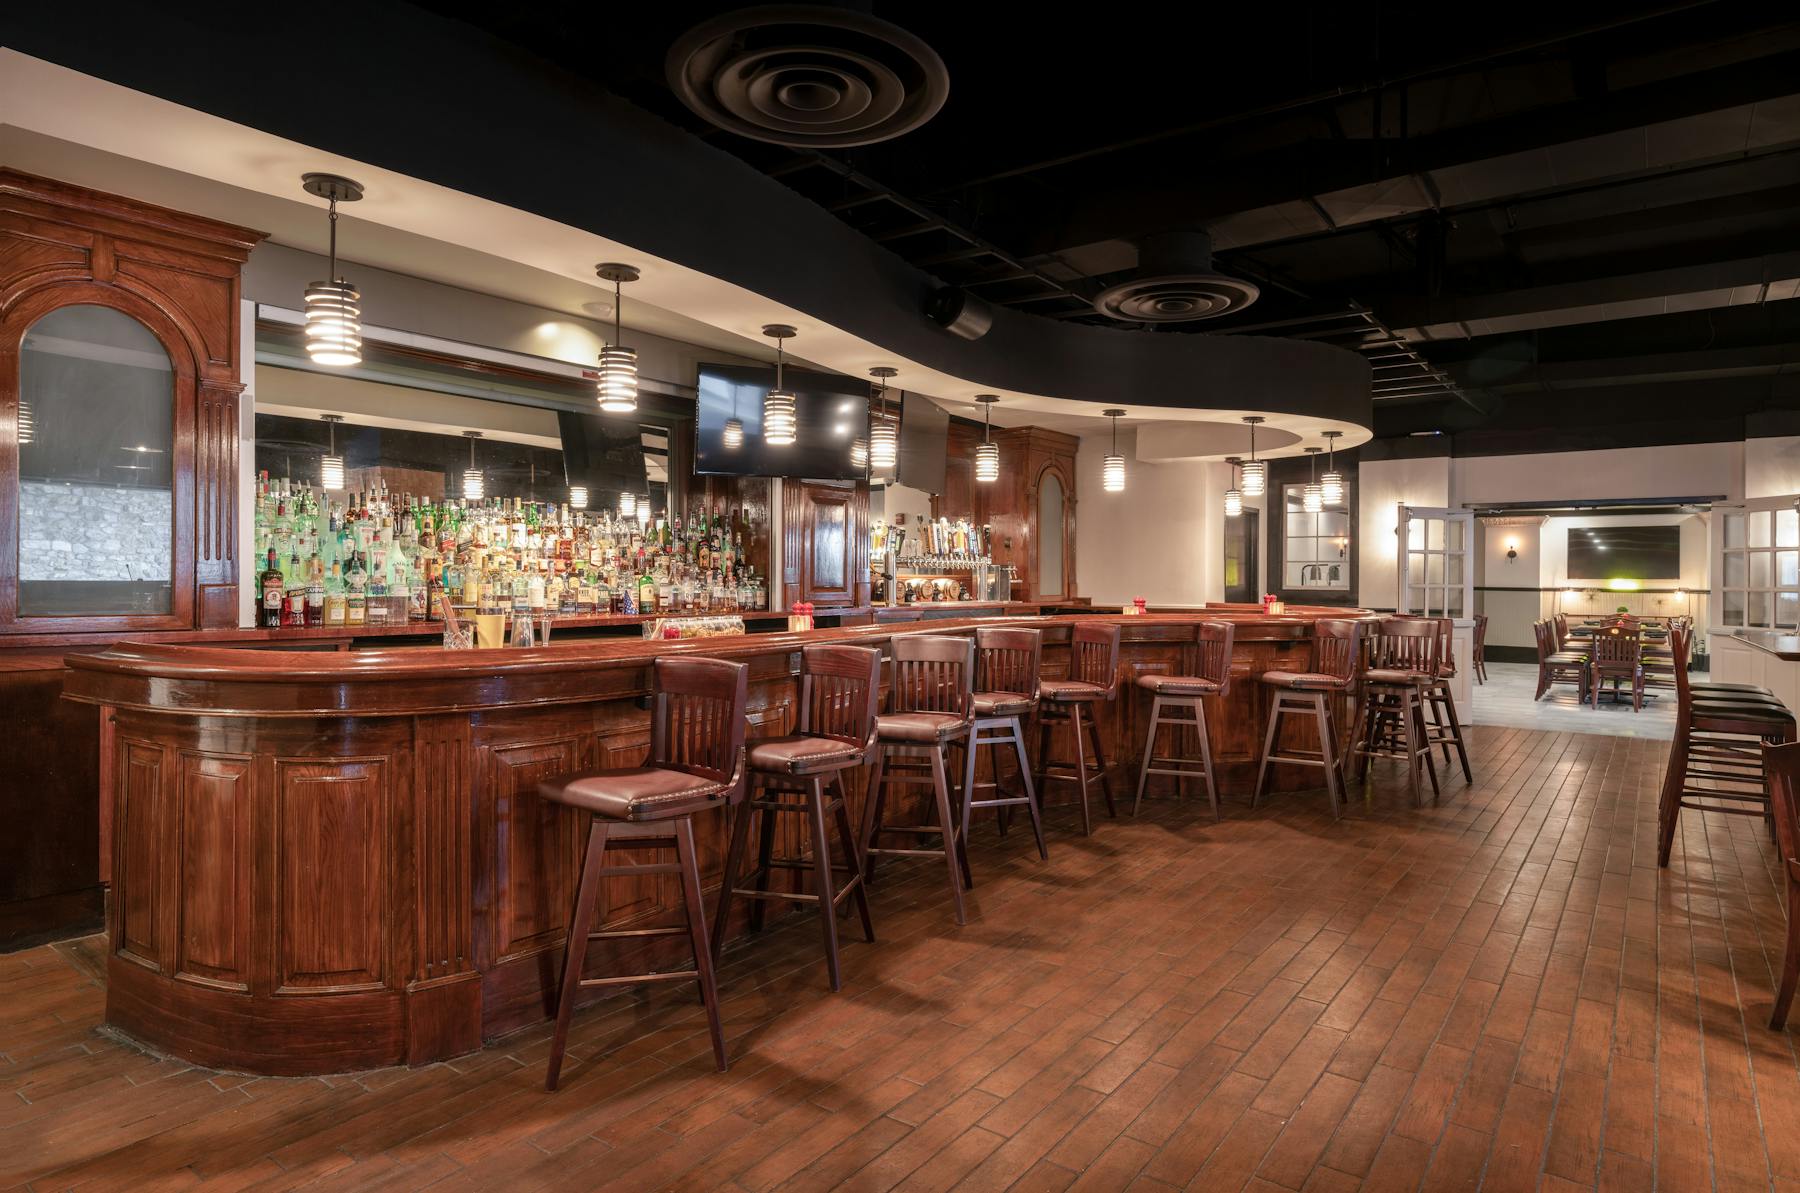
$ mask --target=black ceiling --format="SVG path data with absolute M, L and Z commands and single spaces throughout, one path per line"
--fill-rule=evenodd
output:
M 1009 5 L 883 4 L 873 12 L 921 37 L 945 59 L 950 98 L 926 126 L 892 141 L 850 149 L 796 150 L 723 133 L 684 109 L 664 82 L 664 52 L 685 29 L 732 4 L 604 6 L 555 0 L 526 7 L 429 5 L 584 76 L 753 164 L 946 283 L 1044 318 L 1102 323 L 1090 300 L 1139 266 L 1134 241 L 1157 233 L 1204 228 L 1213 235 L 1216 270 L 1257 283 L 1260 300 L 1219 320 L 1158 326 L 1159 334 L 1258 332 L 1362 347 L 1375 366 L 1379 434 L 1435 429 L 1512 436 L 1573 427 L 1595 436 L 1639 422 L 1653 439 L 1679 438 L 1683 414 L 1703 407 L 1710 428 L 1759 412 L 1800 407 L 1793 369 L 1800 298 L 1800 20 L 1781 6 L 1747 2 L 1520 4 L 1482 10 L 1439 4 L 1253 4 L 1192 19 L 1189 8 L 1067 10 Z

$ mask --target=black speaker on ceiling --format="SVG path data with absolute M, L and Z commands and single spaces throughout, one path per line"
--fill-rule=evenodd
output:
M 946 287 L 934 291 L 926 301 L 926 313 L 929 318 L 953 334 L 971 341 L 981 339 L 991 329 L 994 309 L 985 301 L 962 290 Z

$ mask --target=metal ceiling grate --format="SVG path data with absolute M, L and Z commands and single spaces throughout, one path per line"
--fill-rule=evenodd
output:
M 1220 334 L 1274 333 L 1288 338 L 1318 340 L 1360 352 L 1371 365 L 1371 392 L 1375 400 L 1390 402 L 1453 398 L 1475 407 L 1479 404 L 1456 384 L 1446 372 L 1426 359 L 1406 337 L 1396 332 L 1368 308 L 1353 304 L 1343 310 L 1268 323 L 1248 324 L 1219 329 Z

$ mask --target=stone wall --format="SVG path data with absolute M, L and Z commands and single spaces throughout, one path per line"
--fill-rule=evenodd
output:
M 171 493 L 167 490 L 139 489 L 40 481 L 22 481 L 20 488 L 20 577 L 21 581 L 169 581 L 171 566 Z

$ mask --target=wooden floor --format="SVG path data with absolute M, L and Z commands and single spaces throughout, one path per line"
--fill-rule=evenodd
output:
M 1022 834 L 977 833 L 972 923 L 954 928 L 935 864 L 894 868 L 877 889 L 878 944 L 846 943 L 846 991 L 827 993 L 814 922 L 797 917 L 728 956 L 723 974 L 733 1071 L 713 1073 L 698 1002 L 666 986 L 579 1015 L 560 1093 L 541 1091 L 548 1031 L 534 1028 L 451 1064 L 330 1079 L 247 1079 L 151 1058 L 100 1033 L 99 941 L 0 956 L 0 1186 L 156 1189 L 913 1189 L 1019 1190 L 1800 1189 L 1800 1087 L 1792 1036 L 1765 1028 L 1784 932 L 1766 835 L 1748 818 L 1690 816 L 1668 872 L 1655 869 L 1655 795 L 1666 746 L 1656 741 L 1483 727 L 1472 731 L 1478 784 L 1449 783 L 1439 807 L 1406 808 L 1390 772 L 1352 817 L 1334 825 L 1320 794 L 1280 797 L 1257 813 L 1234 797 L 1222 826 L 1165 799 L 1082 840 L 1059 808 L 1050 864 L 1037 863 Z

